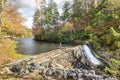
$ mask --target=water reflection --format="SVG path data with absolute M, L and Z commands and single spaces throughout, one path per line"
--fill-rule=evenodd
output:
M 17 49 L 18 53 L 29 55 L 33 55 L 38 54 L 40 53 L 49 51 L 57 48 L 58 46 L 59 48 L 59 44 L 57 43 L 49 43 L 36 41 L 31 38 L 22 38 L 24 39 L 19 39 L 19 43 L 17 45 Z M 69 45 L 61 45 L 64 46 L 71 46 Z

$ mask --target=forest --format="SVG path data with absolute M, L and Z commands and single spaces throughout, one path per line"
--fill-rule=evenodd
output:
M 21 7 L 24 7 L 25 5 L 22 6 L 14 0 L 1 0 L 0 3 L 3 6 L 0 6 L 0 59 L 0 64 L 4 64 L 14 60 L 16 59 L 20 59 L 26 57 L 25 55 L 18 55 L 16 51 L 16 46 L 17 42 L 16 41 L 3 39 L 4 36 L 10 36 L 16 38 L 21 38 L 32 37 L 33 34 L 35 40 L 38 41 L 42 41 L 56 43 L 63 43 L 61 44 L 71 43 L 77 45 L 87 44 L 97 53 L 98 57 L 102 57 L 107 61 L 105 67 L 101 70 L 119 80 L 120 78 L 120 0 L 73 0 L 73 2 L 67 1 L 63 2 L 62 13 L 61 14 L 58 10 L 58 6 L 54 0 L 49 0 L 49 2 L 46 2 L 46 0 L 42 0 L 41 2 L 37 2 L 40 0 L 36 0 L 36 5 L 38 6 L 33 17 L 33 23 L 32 30 L 27 28 L 23 25 L 22 24 L 25 20 L 20 14 L 17 10 Z M 11 46 L 10 47 L 9 50 L 7 45 Z M 3 56 L 7 56 L 6 58 L 2 58 Z
M 52 0 L 50 0 L 50 2 L 48 4 L 44 1 L 41 2 L 41 5 L 38 6 L 41 7 L 37 10 L 34 16 L 34 26 L 33 30 L 37 29 L 38 30 L 37 33 L 34 33 L 35 39 L 36 40 L 51 42 L 64 43 L 84 44 L 86 42 L 90 44 L 93 49 L 99 53 L 100 51 L 104 52 L 103 55 L 109 60 L 108 62 L 109 66 L 106 66 L 105 71 L 106 72 L 112 75 L 120 78 L 120 34 L 120 4 L 119 6 L 120 0 L 73 0 L 73 3 L 66 1 L 65 2 L 62 9 L 63 9 L 63 13 L 59 15 L 59 11 L 57 9 L 57 4 Z

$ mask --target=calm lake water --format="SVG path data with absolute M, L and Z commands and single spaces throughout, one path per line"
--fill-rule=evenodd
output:
M 17 45 L 17 52 L 21 54 L 30 55 L 35 55 L 40 53 L 45 52 L 56 49 L 60 46 L 60 44 L 56 43 L 50 43 L 38 41 L 33 40 L 35 39 L 29 38 L 24 38 L 22 39 L 18 39 L 19 43 Z M 67 45 L 63 44 L 62 45 L 62 46 L 66 47 L 67 46 L 72 46 L 69 44 L 65 44 Z

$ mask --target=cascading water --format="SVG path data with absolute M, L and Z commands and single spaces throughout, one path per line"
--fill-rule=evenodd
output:
M 102 64 L 101 63 L 101 61 L 96 58 L 93 54 L 89 47 L 87 45 L 83 45 L 82 50 L 83 48 L 83 53 L 87 55 L 93 64 L 98 65 Z

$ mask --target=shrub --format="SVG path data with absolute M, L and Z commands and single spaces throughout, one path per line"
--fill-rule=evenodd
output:
M 118 59 L 118 61 L 114 59 L 111 59 L 109 63 L 109 67 L 105 67 L 104 71 L 105 69 L 105 73 L 106 72 L 119 79 L 120 79 L 120 61 Z
M 4 63 L 8 62 L 19 59 L 23 58 L 27 57 L 26 56 L 19 54 L 17 54 L 16 49 L 16 44 L 17 42 L 7 39 L 2 39 L 0 45 L 0 57 L 1 61 L 0 59 L 0 64 L 6 64 Z

